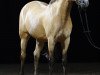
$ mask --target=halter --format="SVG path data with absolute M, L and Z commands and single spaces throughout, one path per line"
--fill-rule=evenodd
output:
M 87 36 L 87 39 L 91 45 L 92 46 L 95 48 L 100 50 L 100 47 L 96 46 L 93 40 L 92 39 L 91 35 L 90 34 L 91 30 L 90 32 L 88 21 L 88 20 L 86 12 L 86 7 L 90 6 L 89 5 L 88 1 L 86 0 L 84 1 L 86 1 L 86 5 L 83 0 L 78 1 L 76 0 L 72 0 L 70 1 L 75 1 L 78 6 L 79 16 L 80 16 L 81 24 L 83 28 L 83 33 L 84 31 L 86 38 Z M 83 10 L 85 14 L 84 13 L 85 17 L 84 15 L 85 19 L 86 24 L 85 22 L 86 25 L 86 28 L 85 28 L 83 20 L 81 13 L 81 10 Z
M 81 13 L 82 8 L 81 10 L 79 5 L 78 4 L 78 8 L 81 21 L 81 24 L 83 28 L 83 32 L 84 32 L 90 44 L 95 48 L 100 50 L 100 47 L 96 46 L 94 42 L 91 37 L 90 32 L 91 32 L 89 28 L 88 20 L 86 12 L 86 8 L 83 9 L 83 10 L 85 14 L 84 18 L 85 16 L 86 27 L 87 28 L 85 28 L 83 20 Z

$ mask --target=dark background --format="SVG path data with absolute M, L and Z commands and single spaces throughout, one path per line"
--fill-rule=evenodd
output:
M 19 14 L 22 7 L 28 2 L 30 2 L 27 0 L 1 0 L 0 9 L 0 63 L 19 63 L 20 61 L 20 41 L 18 33 L 18 27 Z M 83 30 L 81 24 L 79 15 L 77 6 L 74 2 L 71 12 L 71 15 L 73 23 L 73 29 L 71 37 L 71 41 L 68 52 L 68 59 L 67 57 L 68 62 L 100 62 L 100 50 L 96 49 L 95 48 L 91 46 L 83 32 Z M 91 32 L 91 36 L 96 45 L 100 47 L 100 14 L 100 7 L 99 0 L 90 0 L 90 4 L 87 10 L 87 14 L 89 23 L 89 25 Z M 35 39 L 31 38 L 29 41 L 27 49 L 27 60 L 26 60 L 28 63 L 33 62 L 33 57 L 32 52 L 34 51 L 35 45 Z M 62 61 L 59 59 L 61 59 L 59 44 L 57 44 L 56 50 L 56 54 L 55 52 L 57 62 Z M 47 62 L 47 59 L 41 54 L 40 62 Z M 46 42 L 44 49 L 45 51 L 47 48 L 47 44 Z M 48 0 L 43 0 L 48 3 L 50 1 Z M 43 51 L 42 53 L 44 53 Z

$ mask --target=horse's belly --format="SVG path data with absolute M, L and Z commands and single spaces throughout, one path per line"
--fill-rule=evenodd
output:
M 35 28 L 30 28 L 33 30 L 29 31 L 29 33 L 33 38 L 38 39 L 46 40 L 46 38 L 47 40 L 46 35 L 44 30 L 41 26 L 36 28 L 34 29 Z
M 46 39 L 46 36 L 45 31 L 42 25 L 40 23 L 38 26 L 37 24 L 34 28 L 33 24 L 32 27 L 31 25 L 28 31 L 30 35 L 34 38 L 39 39 Z
M 34 38 L 39 39 L 46 39 L 46 36 L 45 31 L 41 23 L 40 22 L 38 23 L 33 24 L 35 23 L 31 24 L 29 24 L 29 28 L 28 31 L 30 35 Z

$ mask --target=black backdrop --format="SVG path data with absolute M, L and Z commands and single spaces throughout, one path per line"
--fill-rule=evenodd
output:
M 24 5 L 28 2 L 30 1 L 26 0 L 2 0 L 0 6 L 0 38 L 0 63 L 19 63 L 20 61 L 20 41 L 18 33 L 18 23 L 19 15 L 20 11 L 23 6 Z M 74 3 L 71 11 L 71 15 L 73 23 L 73 29 L 71 37 L 71 41 L 68 52 L 68 62 L 100 62 L 100 50 L 96 49 L 90 45 L 90 44 L 87 40 L 87 39 L 84 34 L 83 31 L 80 21 L 79 15 L 77 7 L 78 6 Z M 89 22 L 89 26 L 91 31 L 91 35 L 96 45 L 100 46 L 100 28 L 99 30 L 100 24 L 100 7 L 99 0 L 90 0 L 90 5 L 87 10 L 87 13 Z M 32 53 L 34 49 L 35 45 L 35 39 L 31 38 L 29 41 L 27 49 L 27 62 L 33 62 L 33 57 Z M 59 63 L 61 57 L 59 51 L 60 48 L 56 48 L 57 53 L 56 54 L 56 59 Z M 43 62 L 47 62 L 46 58 L 45 57 L 41 55 L 40 61 Z M 48 3 L 50 1 L 48 0 L 43 0 Z M 44 49 L 47 49 L 47 44 L 46 44 Z M 59 44 L 56 45 L 59 47 Z

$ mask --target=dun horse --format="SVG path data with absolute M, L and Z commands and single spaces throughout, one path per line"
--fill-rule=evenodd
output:
M 34 75 L 37 75 L 38 62 L 40 55 L 40 53 L 43 47 L 45 41 L 48 41 L 48 48 L 50 64 L 49 66 L 50 70 L 50 74 L 52 74 L 53 55 L 54 51 L 54 47 L 56 43 L 56 42 L 60 42 L 62 47 L 62 60 L 64 75 L 65 73 L 65 64 L 67 51 L 70 41 L 70 36 L 72 29 L 72 22 L 70 16 L 70 12 L 73 1 L 69 0 L 53 0 L 48 4 L 47 4 L 43 2 L 37 1 L 33 1 L 26 4 L 22 9 L 20 13 L 19 22 L 19 34 L 21 41 L 21 68 L 20 75 L 24 75 L 24 65 L 26 54 L 26 49 L 27 43 L 29 39 L 30 35 L 31 36 L 36 39 L 36 47 L 33 53 L 34 57 Z M 86 6 L 88 2 L 87 0 L 76 0 L 79 6 L 80 4 Z M 84 3 L 82 4 L 80 3 Z

